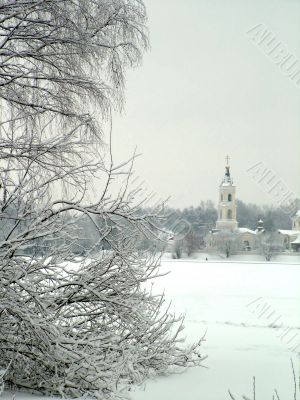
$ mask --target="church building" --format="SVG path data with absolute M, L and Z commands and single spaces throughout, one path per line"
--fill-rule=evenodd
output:
M 236 187 L 233 182 L 230 171 L 229 158 L 227 155 L 226 159 L 225 174 L 220 184 L 219 188 L 218 217 L 216 224 L 216 228 L 211 230 L 207 238 L 207 247 L 212 248 L 218 247 L 221 241 L 226 240 L 226 235 L 235 241 L 236 246 L 238 250 L 243 250 L 247 251 L 255 249 L 256 245 L 256 235 L 263 232 L 263 221 L 259 221 L 258 228 L 254 231 L 248 228 L 238 227 L 237 217 L 236 194 Z
M 262 220 L 258 221 L 257 230 L 253 230 L 243 227 L 238 227 L 237 217 L 236 194 L 236 187 L 233 182 L 230 171 L 229 158 L 228 155 L 226 158 L 225 173 L 219 187 L 218 213 L 218 217 L 215 228 L 210 231 L 206 239 L 207 248 L 216 248 L 223 244 L 230 241 L 230 245 L 234 247 L 236 251 L 248 251 L 257 249 L 260 235 L 265 233 Z M 300 251 L 300 209 L 292 218 L 291 230 L 286 230 L 278 229 L 278 247 L 288 251 Z
M 278 230 L 279 236 L 282 242 L 284 248 L 288 250 L 299 251 L 300 251 L 300 210 L 298 210 L 292 217 L 292 229 L 288 230 L 284 230 L 280 229 Z
M 225 175 L 219 187 L 219 192 L 218 215 L 218 219 L 216 223 L 216 229 L 219 230 L 225 229 L 232 232 L 237 229 L 238 225 L 236 218 L 236 201 L 235 197 L 236 193 L 236 188 L 230 175 L 230 169 L 229 165 L 226 165 L 225 170 Z

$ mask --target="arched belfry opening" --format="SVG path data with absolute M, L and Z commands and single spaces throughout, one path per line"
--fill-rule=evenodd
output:
M 232 195 L 230 192 L 228 195 L 228 201 L 231 202 L 232 200 Z
M 227 219 L 232 219 L 232 211 L 233 210 L 229 209 L 227 211 Z

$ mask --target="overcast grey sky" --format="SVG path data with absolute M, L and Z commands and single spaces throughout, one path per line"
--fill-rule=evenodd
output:
M 280 71 L 279 67 L 247 36 L 246 32 L 253 27 L 262 23 L 275 34 L 277 39 L 286 45 L 289 51 L 300 60 L 300 0 L 145 0 L 149 19 L 151 49 L 145 56 L 142 66 L 128 73 L 125 109 L 123 115 L 114 117 L 114 152 L 117 159 L 127 158 L 136 146 L 142 155 L 136 163 L 135 171 L 147 184 L 148 190 L 154 190 L 162 199 L 171 195 L 170 205 L 181 207 L 198 204 L 202 200 L 211 199 L 216 202 L 218 186 L 223 175 L 225 155 L 229 154 L 231 158 L 231 170 L 237 189 L 237 197 L 246 202 L 267 203 L 272 204 L 272 200 L 246 173 L 247 168 L 257 162 L 263 162 L 276 172 L 295 194 L 300 197 L 300 87 Z

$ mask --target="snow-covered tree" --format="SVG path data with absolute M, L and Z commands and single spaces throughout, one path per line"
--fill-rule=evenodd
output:
M 283 246 L 280 240 L 280 239 L 279 235 L 277 231 L 273 232 L 267 232 L 265 231 L 257 235 L 258 248 L 261 254 L 265 257 L 266 261 L 270 261 L 274 254 L 283 250 Z
M 164 297 L 153 295 L 148 282 L 158 274 L 159 258 L 148 252 L 136 251 L 136 240 L 143 235 L 149 238 L 157 236 L 157 213 L 141 213 L 141 202 L 135 202 L 138 189 L 130 186 L 133 159 L 119 166 L 114 163 L 110 146 L 103 145 L 101 123 L 113 107 L 121 105 L 125 69 L 139 62 L 142 52 L 148 45 L 145 24 L 146 15 L 143 3 L 138 0 L 3 0 L 0 5 L 0 222 L 1 226 L 0 261 L 0 369 L 7 369 L 4 380 L 15 387 L 74 397 L 86 394 L 100 398 L 121 397 L 128 388 L 154 374 L 173 372 L 200 363 L 199 342 L 187 348 L 181 344 L 180 334 L 183 320 L 172 315 L 164 305 Z M 73 251 L 85 237 L 77 225 L 81 217 L 91 220 L 98 238 L 85 243 L 84 257 L 78 258 L 79 251 Z
M 228 258 L 234 253 L 240 249 L 241 243 L 239 235 L 237 232 L 232 232 L 228 230 L 224 230 L 220 231 L 215 235 L 214 240 L 215 241 L 214 246 L 215 250 L 223 254 Z

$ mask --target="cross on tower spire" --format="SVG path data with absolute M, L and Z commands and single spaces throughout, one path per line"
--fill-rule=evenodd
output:
M 228 155 L 225 157 L 226 165 L 229 166 L 230 157 Z

